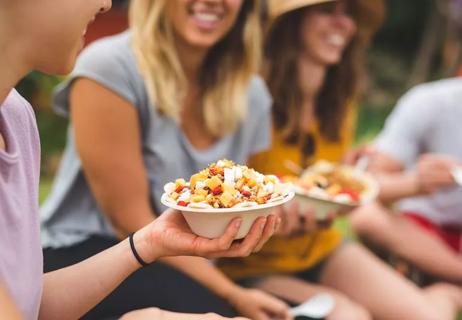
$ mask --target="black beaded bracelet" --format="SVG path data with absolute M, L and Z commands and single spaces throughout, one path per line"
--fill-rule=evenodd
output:
M 144 261 L 140 256 L 136 250 L 134 243 L 134 238 L 133 240 L 134 234 L 135 233 L 131 233 L 129 236 L 129 241 L 132 252 L 137 261 L 139 262 L 142 267 L 148 266 L 149 264 Z

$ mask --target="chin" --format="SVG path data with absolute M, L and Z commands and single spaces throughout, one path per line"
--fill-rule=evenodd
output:
M 73 69 L 75 64 L 75 59 L 71 59 L 68 61 L 64 61 L 66 62 L 59 61 L 54 63 L 53 66 L 43 67 L 45 68 L 38 68 L 38 70 L 46 74 L 51 75 L 66 75 L 72 72 Z
M 325 62 L 325 64 L 329 66 L 333 66 L 339 64 L 341 61 L 341 59 L 332 59 L 330 60 Z
M 205 36 L 196 36 L 194 37 L 190 37 L 188 41 L 188 42 L 190 46 L 205 49 L 209 49 L 215 45 L 219 42 L 220 38 L 214 36 L 209 37 Z
M 73 70 L 75 65 L 75 62 L 73 62 L 66 65 L 61 68 L 59 68 L 61 69 L 54 74 L 58 75 L 66 75 L 70 74 Z
M 74 53 L 70 54 L 67 60 L 62 62 L 59 66 L 59 70 L 57 70 L 56 74 L 61 75 L 66 75 L 72 72 L 75 66 L 77 59 L 78 53 L 81 51 L 79 50 L 78 50 Z
M 37 66 L 36 69 L 46 74 L 53 75 L 66 75 L 70 73 L 73 69 L 75 65 L 79 51 L 75 46 L 72 50 L 64 50 L 58 51 L 52 54 L 49 54 L 47 59 L 42 62 L 42 64 Z
M 329 55 L 327 54 L 321 57 L 320 56 L 320 61 L 324 64 L 328 66 L 331 66 L 336 65 L 340 63 L 342 59 L 342 57 L 338 55 Z

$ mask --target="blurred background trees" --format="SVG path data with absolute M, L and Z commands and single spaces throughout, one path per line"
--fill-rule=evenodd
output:
M 386 117 L 398 99 L 407 89 L 416 84 L 458 74 L 462 57 L 461 43 L 462 23 L 462 0 L 385 0 L 387 5 L 387 20 L 375 38 L 368 54 L 367 63 L 369 74 L 365 94 L 362 100 L 358 120 L 357 143 L 369 140 L 380 130 Z M 43 175 L 45 179 L 54 173 L 64 144 L 67 121 L 55 115 L 51 110 L 51 91 L 63 78 L 46 76 L 34 71 L 18 85 L 17 89 L 31 101 L 36 110 L 42 142 L 43 156 Z M 104 35 L 117 33 L 125 29 L 127 24 L 126 10 L 127 0 L 113 0 L 113 10 L 99 17 L 88 30 L 87 43 Z
M 462 23 L 462 0 L 385 0 L 387 5 L 387 18 L 383 26 L 375 38 L 367 57 L 369 78 L 366 91 L 361 106 L 358 121 L 357 138 L 359 142 L 370 140 L 381 128 L 386 117 L 400 96 L 410 88 L 420 83 L 458 75 L 462 57 L 461 43 Z

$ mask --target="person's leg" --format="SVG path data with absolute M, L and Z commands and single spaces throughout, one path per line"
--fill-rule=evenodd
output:
M 398 215 L 392 214 L 385 208 L 378 204 L 372 204 L 363 207 L 353 212 L 349 219 L 354 230 L 361 237 L 397 255 L 423 271 L 448 281 L 462 283 L 462 256 L 459 255 L 440 239 L 427 232 L 412 222 Z
M 237 315 L 231 306 L 225 301 L 216 296 L 210 291 L 181 272 L 162 263 L 157 262 L 134 273 L 129 277 L 104 300 L 82 318 L 86 320 L 115 318 L 133 310 L 151 307 L 157 307 L 161 309 L 183 313 L 215 313 L 232 318 Z M 113 245 L 117 241 L 94 237 L 81 244 L 68 248 L 55 250 L 51 249 L 44 250 L 45 272 L 64 267 L 81 261 Z
M 309 283 L 304 280 L 296 278 L 292 276 L 275 275 L 266 277 L 256 283 L 255 286 L 260 289 L 279 297 L 284 300 L 294 304 L 301 304 L 316 294 L 324 292 L 328 293 L 335 299 L 335 306 L 333 310 L 326 319 L 329 320 L 368 320 L 372 319 L 368 311 L 363 307 L 350 299 L 343 294 L 333 289 Z
M 433 286 L 427 289 L 421 289 L 399 275 L 360 245 L 355 243 L 348 243 L 335 251 L 326 262 L 320 278 L 322 284 L 335 289 L 343 293 L 367 308 L 372 314 L 375 319 L 388 319 L 393 320 L 397 319 L 418 320 L 424 319 L 433 320 L 447 320 L 454 319 L 459 309 L 462 305 L 462 290 L 455 286 L 447 284 Z

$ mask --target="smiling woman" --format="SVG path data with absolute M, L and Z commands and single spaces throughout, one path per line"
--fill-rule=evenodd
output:
M 190 114 L 192 105 L 181 111 L 193 117 L 199 116 L 204 123 L 208 136 L 217 138 L 233 131 L 246 114 L 246 97 L 244 93 L 247 89 L 246 79 L 258 69 L 260 60 L 260 31 L 258 2 L 237 0 L 215 1 L 135 1 L 131 5 L 130 15 L 133 34 L 133 48 L 146 82 L 149 95 L 152 101 L 158 101 L 158 110 L 175 119 L 179 119 L 183 99 L 191 100 L 200 95 L 202 100 L 202 107 Z M 164 10 L 169 13 L 170 21 L 165 19 L 163 15 Z M 193 90 L 186 92 L 191 83 Z M 200 127 L 198 132 L 204 132 Z

